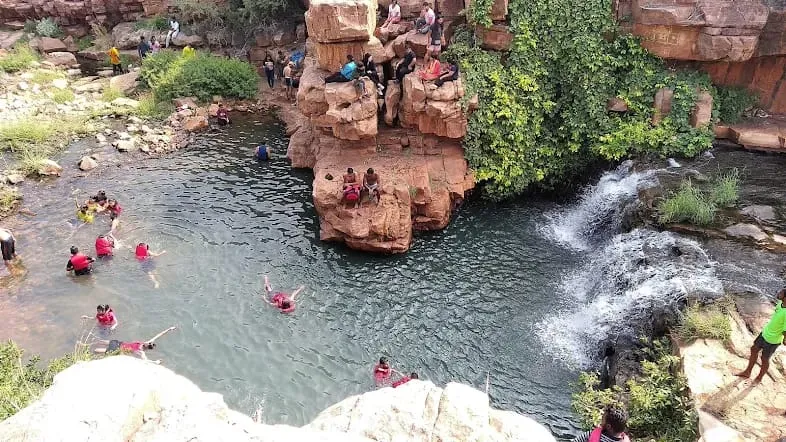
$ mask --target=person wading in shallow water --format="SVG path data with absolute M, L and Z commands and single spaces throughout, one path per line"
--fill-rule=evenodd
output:
M 759 354 L 761 352 L 761 368 L 759 374 L 754 380 L 754 384 L 760 383 L 767 372 L 769 367 L 769 362 L 776 349 L 782 344 L 786 333 L 786 309 L 783 304 L 786 299 L 786 288 L 782 288 L 777 295 L 777 300 L 774 313 L 770 320 L 764 327 L 754 342 L 750 349 L 750 353 L 748 365 L 744 371 L 736 374 L 736 376 L 747 378 L 750 376 Z
M 70 250 L 72 256 L 69 260 L 66 267 L 67 272 L 73 271 L 76 276 L 88 275 L 92 270 L 92 264 L 95 260 L 93 258 L 80 253 L 77 247 L 72 246 Z
M 591 431 L 584 433 L 573 439 L 573 442 L 630 442 L 629 438 L 624 432 L 627 426 L 627 416 L 624 411 L 615 407 L 608 407 L 605 411 L 600 426 Z

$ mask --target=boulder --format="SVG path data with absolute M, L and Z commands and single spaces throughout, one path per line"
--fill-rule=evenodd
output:
M 63 41 L 67 48 L 67 51 L 70 52 L 76 53 L 79 49 L 77 44 L 73 36 L 69 35 Z
M 513 39 L 513 35 L 509 30 L 508 26 L 499 24 L 494 24 L 490 27 L 486 28 L 479 28 L 477 32 L 482 41 L 481 46 L 485 49 L 501 51 L 509 50 Z
M 353 41 L 364 41 L 369 39 L 373 34 L 376 23 L 377 0 L 315 0 L 310 2 L 310 7 L 306 14 L 306 24 L 308 36 L 320 43 L 333 43 Z
M 54 66 L 61 66 L 70 67 L 78 64 L 76 58 L 73 53 L 69 52 L 50 52 L 45 56 L 45 61 L 50 63 Z
M 662 119 L 670 114 L 674 92 L 671 88 L 664 88 L 659 89 L 656 93 L 654 101 L 654 113 L 652 119 L 652 124 L 656 125 L 659 124 Z
M 398 114 L 399 105 L 401 98 L 401 86 L 395 81 L 392 80 L 387 82 L 387 87 L 385 93 L 385 114 L 384 118 L 386 125 L 393 126 Z
M 713 98 L 711 94 L 703 90 L 699 92 L 694 108 L 691 113 L 689 123 L 693 128 L 705 127 L 710 124 L 712 117 Z
M 39 163 L 37 170 L 38 175 L 47 176 L 60 176 L 63 169 L 59 164 L 54 161 L 49 159 L 45 159 Z
M 467 129 L 467 115 L 459 101 L 464 94 L 464 89 L 461 80 L 454 82 L 446 82 L 442 87 L 438 88 L 431 82 L 424 82 L 416 75 L 407 75 L 403 81 L 403 97 L 400 108 L 399 118 L 403 127 L 413 127 L 418 129 L 421 133 L 430 134 L 456 139 L 463 138 Z
M 161 32 L 149 29 L 136 29 L 136 22 L 124 22 L 118 24 L 113 27 L 111 33 L 114 44 L 118 49 L 123 50 L 137 49 L 141 37 L 143 37 L 148 41 L 151 35 L 156 35 L 159 40 L 163 43 Z
M 46 37 L 40 37 L 40 39 L 38 42 L 38 48 L 41 52 L 45 53 L 56 52 L 67 52 L 67 47 L 63 41 L 54 38 Z
M 171 45 L 181 47 L 190 46 L 195 48 L 200 47 L 204 45 L 204 41 L 202 37 L 198 35 L 187 35 L 182 32 L 180 32 L 177 37 L 172 40 Z
M 340 139 L 351 140 L 358 140 L 375 136 L 377 132 L 377 116 L 376 89 L 373 82 L 369 79 L 365 79 L 364 82 L 367 92 L 366 96 L 361 96 L 353 82 L 341 83 L 331 83 L 326 85 L 324 93 L 328 108 L 324 116 L 319 119 L 319 124 L 324 126 L 331 127 L 334 136 Z
M 79 169 L 83 171 L 88 171 L 96 168 L 98 165 L 97 161 L 93 158 L 89 156 L 83 156 L 80 161 L 78 165 Z
M 113 143 L 119 152 L 129 152 L 137 149 L 136 141 L 132 138 L 127 139 L 119 139 Z
M 183 129 L 189 132 L 195 132 L 200 131 L 205 129 L 210 125 L 206 116 L 195 116 L 193 117 L 189 117 L 184 121 L 183 125 Z
M 199 107 L 197 103 L 197 97 L 180 97 L 173 99 L 173 104 L 176 109 L 186 108 L 191 109 L 196 109 Z
M 57 89 L 61 89 L 62 90 L 67 88 L 68 86 L 68 80 L 64 78 L 57 78 L 52 81 L 52 86 Z
M 297 105 L 300 112 L 307 117 L 323 115 L 327 112 L 328 106 L 325 97 L 325 72 L 321 71 L 313 64 L 309 64 L 305 68 L 301 77 L 299 87 L 297 91 Z
M 739 223 L 723 229 L 728 236 L 735 238 L 751 239 L 755 241 L 762 241 L 766 240 L 770 237 L 757 226 L 753 224 Z
M 25 36 L 25 32 L 22 30 L 17 30 L 13 31 L 0 31 L 0 49 L 6 50 L 12 48 Z
M 729 138 L 736 143 L 748 149 L 761 150 L 772 150 L 779 151 L 786 148 L 786 139 L 784 139 L 780 125 L 772 121 L 762 120 L 739 123 L 731 125 L 728 130 Z
M 438 11 L 440 15 L 449 20 L 453 19 L 461 15 L 465 8 L 465 0 L 437 0 L 434 2 L 435 6 L 435 11 Z
M 628 111 L 628 107 L 626 102 L 622 99 L 618 97 L 615 97 L 608 100 L 607 104 L 606 109 L 611 112 L 618 112 L 620 113 Z
M 137 86 L 137 82 L 139 75 L 139 71 L 130 71 L 132 72 L 111 77 L 109 81 L 109 87 L 121 91 L 124 95 L 128 95 L 135 91 Z
M 772 206 L 764 205 L 753 205 L 743 208 L 741 211 L 742 214 L 750 217 L 760 221 L 769 222 L 775 221 L 777 218 L 774 208 Z
M 429 43 L 427 35 L 418 33 L 416 31 L 412 30 L 398 37 L 393 40 L 393 50 L 396 57 L 400 58 L 404 56 L 406 45 L 409 44 L 412 48 L 418 58 L 424 58 Z
M 383 44 L 400 36 L 405 34 L 413 29 L 413 22 L 409 21 L 402 21 L 398 23 L 391 24 L 383 28 L 376 28 L 375 35 Z
M 314 53 L 320 68 L 329 71 L 334 72 L 339 70 L 347 60 L 347 55 L 352 55 L 358 61 L 362 60 L 365 53 L 370 53 L 374 58 L 375 62 L 380 64 L 390 60 L 383 47 L 379 39 L 375 37 L 371 37 L 366 41 L 361 41 L 327 44 L 313 42 Z
M 22 174 L 18 173 L 13 173 L 6 176 L 6 180 L 9 184 L 16 185 L 25 181 L 25 176 Z

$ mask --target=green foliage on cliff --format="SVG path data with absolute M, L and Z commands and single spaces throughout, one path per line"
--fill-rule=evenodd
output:
M 12 341 L 0 344 L 0 421 L 10 417 L 33 401 L 39 398 L 43 391 L 52 384 L 54 376 L 61 371 L 79 361 L 90 360 L 90 354 L 86 351 L 78 351 L 50 361 L 43 369 L 40 363 L 40 357 L 36 355 L 25 361 L 23 357 L 25 352 Z
M 186 56 L 174 51 L 162 51 L 144 59 L 140 76 L 151 88 L 157 101 L 167 101 L 177 97 L 195 96 L 205 102 L 215 95 L 230 98 L 250 98 L 256 95 L 259 78 L 255 68 L 247 62 L 237 59 L 220 57 L 198 51 L 194 56 Z
M 469 6 L 466 10 L 467 21 L 471 24 L 487 27 L 492 25 L 492 21 L 490 15 L 493 6 L 494 0 L 472 0 Z
M 610 389 L 599 389 L 600 382 L 597 373 L 581 373 L 579 380 L 579 389 L 573 396 L 573 410 L 581 418 L 582 426 L 588 429 L 599 424 L 603 409 L 608 405 L 626 406 L 629 416 L 629 434 L 633 440 L 664 442 L 694 442 L 698 437 L 697 416 L 688 390 L 687 381 L 679 370 L 679 357 L 671 355 L 669 341 L 665 338 L 654 342 L 643 351 L 640 376 L 628 381 L 625 387 L 615 386 Z
M 718 115 L 720 122 L 730 124 L 739 121 L 742 116 L 743 112 L 753 106 L 757 101 L 757 96 L 744 88 L 734 87 L 718 87 L 716 98 L 718 101 Z
M 587 164 L 598 159 L 617 160 L 637 153 L 653 153 L 659 155 L 694 155 L 710 145 L 712 134 L 709 127 L 693 128 L 689 126 L 689 116 L 695 104 L 699 88 L 715 93 L 706 74 L 669 71 L 659 59 L 648 54 L 633 37 L 618 34 L 610 0 L 519 0 L 509 3 L 510 24 L 514 37 L 511 49 L 505 56 L 492 55 L 476 46 L 476 39 L 467 32 L 457 34 L 446 56 L 458 59 L 467 80 L 468 95 L 479 94 L 479 109 L 472 115 L 465 143 L 468 159 L 480 178 L 486 182 L 487 194 L 494 198 L 510 197 L 533 185 L 547 186 L 554 182 L 569 180 Z M 674 90 L 671 113 L 657 125 L 652 124 L 654 96 L 661 87 Z M 488 2 L 480 1 L 471 6 L 468 12 L 470 22 L 485 23 L 490 9 Z M 615 96 L 627 104 L 628 112 L 618 113 L 606 111 L 607 101 Z
M 696 186 L 689 180 L 683 180 L 678 191 L 664 200 L 658 205 L 659 221 L 665 223 L 687 222 L 697 225 L 704 226 L 712 224 L 715 219 L 718 209 L 734 205 L 738 201 L 740 178 L 738 169 L 734 168 L 717 174 L 713 179 L 708 189 L 702 189 Z
M 11 73 L 26 69 L 34 62 L 38 60 L 37 54 L 28 46 L 25 44 L 16 46 L 4 55 L 0 56 L 0 72 L 6 72 Z

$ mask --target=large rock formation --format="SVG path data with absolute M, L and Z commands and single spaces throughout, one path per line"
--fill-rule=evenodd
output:
M 699 62 L 697 67 L 706 70 L 717 84 L 748 87 L 759 95 L 762 105 L 774 112 L 786 112 L 786 82 L 782 82 L 786 52 L 786 11 L 781 3 L 764 0 L 621 0 L 616 3 L 616 15 L 634 34 L 642 37 L 642 45 L 656 55 L 666 59 Z
M 464 97 L 465 93 L 462 80 L 444 83 L 441 87 L 437 87 L 433 82 L 425 82 L 416 75 L 409 75 L 404 78 L 400 116 L 402 126 L 416 128 L 422 133 L 457 139 L 463 138 L 467 130 L 467 115 L 464 111 L 460 100 Z M 390 94 L 396 93 L 391 89 Z
M 0 441 L 15 442 L 100 441 L 105 442 L 184 441 L 247 441 L 270 442 L 312 441 L 329 442 L 384 442 L 395 441 L 452 442 L 485 440 L 492 442 L 551 442 L 555 440 L 546 429 L 530 419 L 515 413 L 491 409 L 486 394 L 463 385 L 451 383 L 444 390 L 424 381 L 412 381 L 396 389 L 386 388 L 346 399 L 323 412 L 310 425 L 300 428 L 283 425 L 256 424 L 251 418 L 228 408 L 219 394 L 203 392 L 189 380 L 163 367 L 128 356 L 115 356 L 72 366 L 55 377 L 54 383 L 40 399 L 0 424 Z M 90 393 L 98 385 L 111 386 L 112 394 L 98 400 Z

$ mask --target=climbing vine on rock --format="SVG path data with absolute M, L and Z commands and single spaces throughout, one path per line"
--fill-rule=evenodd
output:
M 522 192 L 533 185 L 548 185 L 569 180 L 581 171 L 584 165 L 599 159 L 616 160 L 638 153 L 693 156 L 710 145 L 713 136 L 709 127 L 692 128 L 689 119 L 700 90 L 715 91 L 705 74 L 669 71 L 659 59 L 647 53 L 634 37 L 619 34 L 613 18 L 611 0 L 512 0 L 509 5 L 510 28 L 514 36 L 511 50 L 503 55 L 489 53 L 478 48 L 468 32 L 457 34 L 447 56 L 457 58 L 465 75 L 469 95 L 478 94 L 479 106 L 471 118 L 465 142 L 467 158 L 492 198 L 506 198 Z M 670 114 L 656 124 L 652 124 L 654 95 L 662 87 L 674 91 Z M 468 11 L 470 23 L 486 23 L 491 6 L 485 1 L 473 2 Z M 621 113 L 609 112 L 606 108 L 608 100 L 617 97 L 625 102 L 628 111 Z

